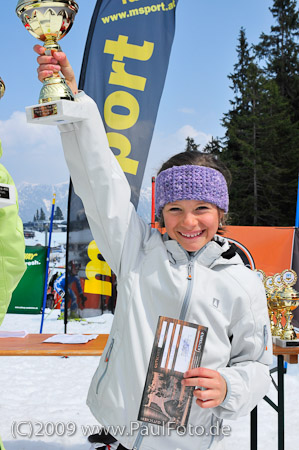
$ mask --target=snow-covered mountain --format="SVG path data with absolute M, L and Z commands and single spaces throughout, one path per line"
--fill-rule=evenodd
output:
M 139 215 L 145 220 L 145 222 L 149 224 L 151 221 L 151 200 L 152 192 L 151 187 L 146 187 L 141 190 L 139 200 L 138 206 L 137 210 Z
M 69 182 L 65 182 L 54 185 L 40 184 L 33 184 L 25 182 L 18 186 L 19 206 L 20 216 L 24 223 L 27 222 L 32 221 L 37 209 L 39 212 L 41 207 L 44 211 L 47 219 L 50 217 L 53 197 L 54 192 L 56 195 L 56 206 L 59 206 L 63 214 L 65 219 L 67 219 L 67 208 L 68 198 Z M 146 187 L 141 191 L 138 209 L 138 212 L 143 219 L 148 223 L 150 223 L 151 217 L 151 187 Z
M 53 197 L 54 192 L 56 195 L 56 200 L 55 205 L 60 207 L 65 219 L 67 218 L 67 208 L 68 196 L 69 182 L 63 182 L 55 185 L 41 184 L 33 184 L 25 182 L 17 186 L 19 201 L 19 212 L 20 216 L 24 222 L 32 221 L 37 210 L 40 212 L 41 207 L 45 213 L 47 220 L 51 213 Z

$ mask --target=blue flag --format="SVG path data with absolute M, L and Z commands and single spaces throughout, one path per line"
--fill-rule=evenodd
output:
M 92 18 L 85 49 L 79 85 L 97 104 L 103 119 L 110 146 L 126 175 L 132 191 L 132 201 L 137 209 L 140 190 L 168 65 L 175 27 L 175 13 L 177 0 L 168 1 L 146 0 L 98 0 Z M 66 306 L 70 297 L 76 298 L 80 316 L 98 315 L 100 311 L 114 311 L 116 295 L 115 277 L 96 245 L 89 228 L 82 203 L 70 186 L 68 213 L 67 268 Z M 71 284 L 70 269 L 74 265 L 80 269 L 78 273 L 84 294 L 84 303 L 80 299 L 79 294 Z
M 80 79 L 80 88 L 95 100 L 103 118 L 110 146 L 126 175 L 132 190 L 132 202 L 137 207 L 139 195 L 159 104 L 166 76 L 175 28 L 175 13 L 177 0 L 168 1 L 146 0 L 98 0 L 93 16 L 88 36 Z

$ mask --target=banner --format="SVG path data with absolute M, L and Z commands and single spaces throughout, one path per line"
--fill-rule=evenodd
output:
M 296 228 L 295 231 L 294 237 L 293 254 L 292 269 L 296 272 L 298 277 L 297 282 L 294 287 L 298 292 L 299 290 L 299 228 Z M 292 310 L 293 315 L 293 319 L 292 321 L 293 325 L 299 328 L 299 307 L 297 307 L 293 312 Z
M 7 313 L 40 314 L 42 306 L 45 277 L 47 249 L 46 247 L 36 246 L 26 246 L 25 253 L 25 262 L 27 266 L 27 269 L 14 292 L 13 292 L 11 301 Z
M 132 193 L 131 200 L 137 209 L 140 190 L 168 65 L 175 28 L 175 11 L 178 0 L 167 1 L 147 0 L 98 0 L 92 18 L 85 49 L 79 85 L 97 104 L 105 125 L 109 144 L 128 179 Z M 110 309 L 116 300 L 109 300 L 116 290 L 116 280 L 109 267 L 102 257 L 94 242 L 86 219 L 82 203 L 71 187 L 69 197 L 68 235 L 67 261 L 80 263 L 79 271 L 84 294 L 87 298 L 83 309 L 89 309 L 89 313 L 81 311 L 81 315 L 86 316 L 94 310 Z M 67 264 L 68 278 L 71 265 Z
M 129 0 L 98 0 L 92 19 L 85 50 L 79 86 L 95 100 L 102 116 L 107 133 L 109 144 L 126 175 L 132 190 L 132 202 L 137 207 L 141 185 L 158 109 L 166 75 L 175 28 L 175 11 L 177 0 L 162 2 L 155 0 L 139 0 L 133 2 Z
M 292 269 L 297 273 L 298 277 L 296 285 L 294 286 L 298 292 L 299 290 L 299 228 L 296 228 L 295 231 L 294 237 L 293 252 Z M 298 318 L 299 320 L 299 315 Z
M 243 255 L 243 261 L 252 269 L 261 269 L 265 272 L 267 276 L 273 275 L 286 269 L 292 268 L 293 247 L 294 237 L 294 227 L 262 227 L 240 226 L 226 226 L 224 236 L 237 245 Z

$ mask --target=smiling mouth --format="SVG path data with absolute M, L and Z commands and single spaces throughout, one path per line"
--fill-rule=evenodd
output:
M 181 235 L 182 236 L 185 238 L 194 238 L 199 236 L 202 235 L 203 231 L 200 231 L 200 232 L 189 234 L 184 234 L 186 233 L 179 232 Z

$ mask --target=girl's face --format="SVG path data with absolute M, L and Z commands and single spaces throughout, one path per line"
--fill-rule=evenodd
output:
M 213 204 L 196 200 L 180 200 L 175 202 L 166 204 L 163 210 L 163 214 L 166 230 L 170 238 L 175 240 L 186 250 L 190 252 L 194 252 L 199 250 L 205 246 L 213 237 L 217 231 L 219 223 L 223 216 L 223 213 Z

